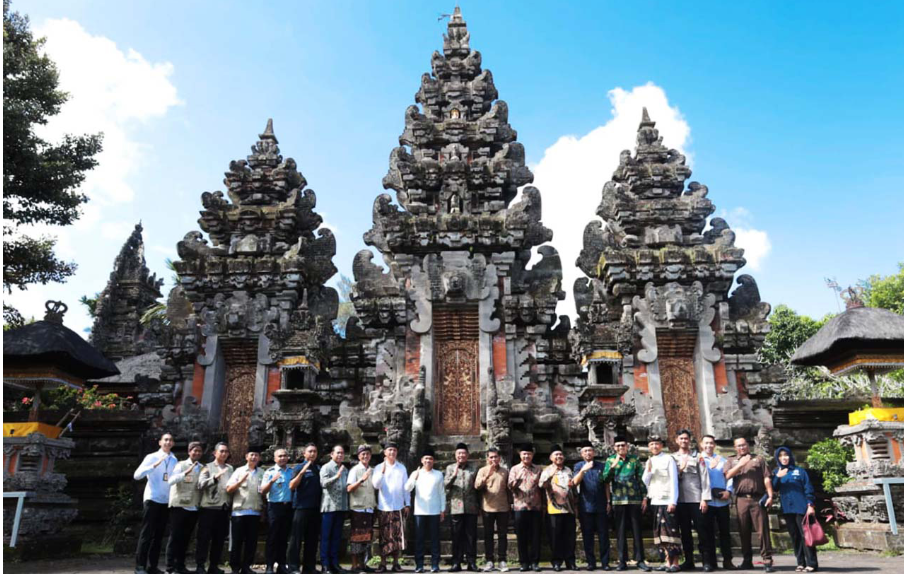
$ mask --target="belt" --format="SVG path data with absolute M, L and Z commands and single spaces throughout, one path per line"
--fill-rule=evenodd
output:
M 737 496 L 741 498 L 752 499 L 756 499 L 758 500 L 763 497 L 765 493 L 753 493 L 751 494 L 737 494 Z
M 281 502 L 267 502 L 271 505 L 289 505 L 293 503 L 291 501 Z

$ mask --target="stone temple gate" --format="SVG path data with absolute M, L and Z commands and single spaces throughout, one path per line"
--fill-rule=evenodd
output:
M 372 207 L 373 224 L 353 262 L 355 311 L 342 338 L 332 328 L 339 302 L 337 292 L 324 284 L 334 275 L 335 239 L 315 212 L 316 196 L 292 159 L 282 157 L 271 121 L 246 159 L 230 162 L 223 191 L 203 192 L 200 228 L 179 241 L 175 266 L 180 282 L 168 296 L 166 320 L 146 328 L 138 324 L 136 310 L 158 294 L 159 282 L 147 275 L 139 227 L 118 260 L 106 291 L 105 313 L 97 319 L 95 343 L 107 353 L 155 375 L 140 377 L 139 405 L 158 427 L 172 428 L 181 438 L 228 438 L 236 457 L 250 444 L 298 449 L 311 439 L 319 444 L 397 441 L 412 455 L 428 442 L 441 449 L 461 440 L 494 444 L 511 456 L 514 443 L 533 441 L 541 451 L 553 443 L 606 442 L 616 430 L 626 430 L 641 441 L 652 431 L 671 434 L 680 426 L 714 434 L 721 440 L 772 425 L 765 403 L 780 380 L 763 371 L 755 356 L 768 328 L 769 304 L 761 302 L 754 279 L 735 274 L 746 263 L 725 220 L 709 218 L 715 209 L 704 185 L 692 181 L 683 155 L 662 145 L 653 121 L 643 112 L 634 151 L 623 151 L 618 168 L 602 191 L 598 220 L 588 222 L 578 265 L 585 275 L 573 285 L 579 317 L 575 326 L 555 308 L 565 296 L 560 258 L 542 221 L 541 191 L 529 185 L 533 178 L 509 116 L 457 7 L 412 104 L 404 112 L 404 127 L 382 185 L 395 193 L 377 195 Z M 540 258 L 529 267 L 532 249 Z

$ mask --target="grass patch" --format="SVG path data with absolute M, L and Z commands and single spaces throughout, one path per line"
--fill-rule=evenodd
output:
M 96 541 L 84 541 L 81 548 L 81 554 L 112 554 L 114 551 L 113 544 L 104 544 L 103 542 L 94 540 Z
M 881 552 L 880 555 L 881 557 L 890 558 L 901 556 L 902 552 L 898 550 L 892 549 L 888 549 Z

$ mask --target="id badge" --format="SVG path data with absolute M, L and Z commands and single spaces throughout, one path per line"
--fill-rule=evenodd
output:
M 190 473 L 188 475 L 187 473 L 184 479 L 184 482 L 188 483 L 192 482 L 192 477 Z
M 164 482 L 168 481 L 168 473 L 165 472 L 162 479 Z

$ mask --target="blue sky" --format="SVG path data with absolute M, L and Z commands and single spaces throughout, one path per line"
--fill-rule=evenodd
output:
M 459 3 L 471 33 L 471 48 L 481 51 L 534 169 L 565 266 L 571 267 L 579 236 L 617 162 L 618 150 L 631 147 L 641 105 L 648 105 L 668 144 L 683 150 L 692 162 L 693 179 L 706 184 L 719 211 L 746 241 L 756 263 L 745 270 L 757 278 L 763 298 L 817 317 L 836 310 L 836 301 L 822 279 L 834 275 L 843 286 L 874 273 L 892 274 L 904 256 L 901 192 L 904 187 L 904 96 L 904 6 L 900 3 L 763 3 L 467 2 Z M 61 232 L 61 252 L 81 267 L 65 286 L 34 287 L 10 300 L 36 316 L 45 299 L 63 297 L 73 309 L 79 296 L 102 290 L 115 256 L 135 222 L 144 220 L 150 267 L 164 275 L 163 258 L 175 256 L 175 243 L 196 226 L 201 192 L 219 189 L 229 160 L 243 158 L 271 116 L 283 155 L 294 158 L 318 197 L 318 210 L 338 236 L 337 268 L 349 276 L 353 254 L 364 247 L 361 236 L 370 226 L 370 213 L 409 106 L 446 28 L 437 16 L 453 11 L 454 2 L 296 2 L 276 3 L 15 1 L 11 9 L 30 15 L 33 27 L 48 35 L 48 53 L 59 55 L 63 84 L 73 95 L 72 109 L 49 132 L 105 130 L 108 147 L 98 174 L 86 190 L 93 200 L 84 224 Z M 90 321 L 74 308 L 66 318 L 71 327 L 85 328 Z M 573 275 L 565 275 L 569 302 Z

